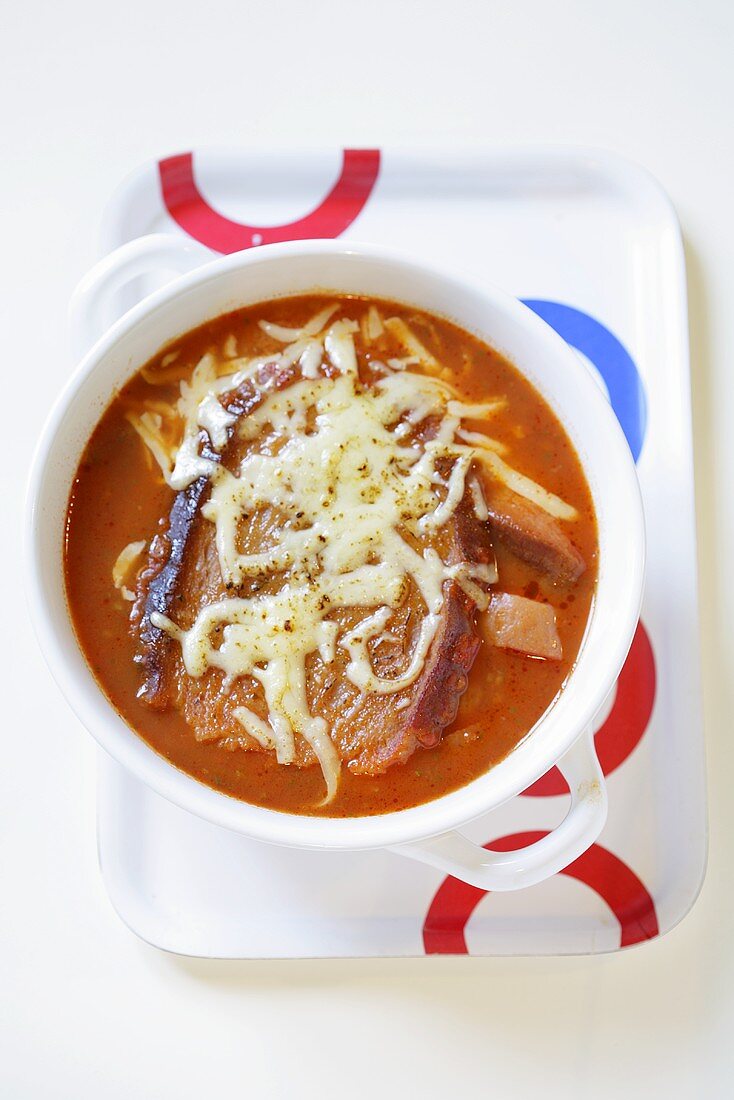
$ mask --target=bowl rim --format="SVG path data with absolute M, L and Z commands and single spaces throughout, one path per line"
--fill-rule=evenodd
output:
M 479 286 L 465 275 L 393 250 L 369 244 L 309 240 L 268 245 L 215 259 L 175 279 L 142 300 L 111 325 L 77 365 L 51 409 L 35 449 L 28 486 L 25 535 L 26 588 L 33 627 L 52 674 L 73 711 L 103 748 L 136 776 L 168 800 L 205 819 L 257 839 L 294 847 L 342 850 L 379 848 L 416 841 L 461 826 L 514 797 L 548 771 L 591 723 L 615 683 L 631 643 L 641 606 L 645 553 L 644 518 L 635 465 L 619 422 L 588 368 L 555 331 L 516 298 L 484 281 Z M 181 770 L 145 742 L 116 711 L 86 665 L 77 641 L 77 660 L 70 654 L 44 600 L 49 570 L 41 542 L 40 504 L 53 448 L 84 382 L 98 369 L 108 354 L 142 322 L 178 297 L 240 268 L 285 262 L 296 256 L 317 258 L 328 256 L 390 266 L 404 275 L 407 289 L 411 275 L 443 284 L 454 298 L 483 298 L 535 341 L 538 347 L 570 371 L 608 448 L 617 493 L 626 498 L 625 528 L 626 584 L 615 596 L 613 614 L 601 625 L 599 593 L 604 564 L 600 553 L 597 593 L 577 659 L 559 696 L 518 746 L 496 765 L 461 788 L 417 807 L 366 817 L 333 818 L 285 813 L 248 803 L 209 787 Z M 553 408 L 574 443 L 578 435 L 555 404 Z M 594 664 L 595 682 L 579 680 L 579 672 Z M 599 484 L 588 479 L 598 517 Z M 605 635 L 605 659 L 597 657 L 599 632 Z M 286 295 L 264 294 L 253 300 L 266 302 Z M 87 671 L 86 681 L 78 672 L 79 655 Z M 444 315 L 470 331 L 470 327 L 448 312 Z M 565 736 L 560 732 L 564 721 L 571 730 Z M 596 644 L 589 662 L 591 640 Z M 488 333 L 479 336 L 491 345 Z

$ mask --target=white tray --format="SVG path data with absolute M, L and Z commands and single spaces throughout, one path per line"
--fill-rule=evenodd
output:
M 118 914 L 139 936 L 160 947 L 185 954 L 215 957 L 386 956 L 446 953 L 485 955 L 607 952 L 666 933 L 689 911 L 703 880 L 706 852 L 706 816 L 698 657 L 698 628 L 684 260 L 678 224 L 667 197 L 645 172 L 603 152 L 538 148 L 459 156 L 365 152 L 280 154 L 202 151 L 148 164 L 127 180 L 108 206 L 103 235 L 105 251 L 148 231 L 187 232 L 223 252 L 296 236 L 343 236 L 396 246 L 500 285 L 526 300 L 593 363 L 604 379 L 638 463 L 648 524 L 649 568 L 641 627 L 596 744 L 609 779 L 610 815 L 600 842 L 561 875 L 530 890 L 488 897 L 425 866 L 384 853 L 327 854 L 286 850 L 247 840 L 188 815 L 142 786 L 106 757 L 100 756 L 99 849 L 104 881 Z M 552 773 L 531 791 L 468 827 L 467 833 L 483 843 L 552 827 L 564 815 L 566 799 Z

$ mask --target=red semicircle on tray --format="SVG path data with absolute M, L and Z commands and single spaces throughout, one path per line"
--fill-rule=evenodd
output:
M 580 881 L 596 892 L 607 904 L 620 924 L 620 947 L 630 946 L 656 937 L 660 933 L 653 899 L 639 878 L 621 859 L 599 844 L 595 844 L 560 873 Z M 489 893 L 449 876 L 442 883 L 431 902 L 423 926 L 423 941 L 426 954 L 469 954 L 465 934 L 466 927 L 478 904 Z M 547 835 L 546 831 L 528 831 L 505 836 L 485 845 L 488 850 L 507 851 L 528 846 Z
M 645 627 L 640 620 L 626 661 L 618 679 L 615 698 L 611 711 L 595 735 L 595 745 L 604 776 L 608 776 L 627 760 L 640 741 L 648 727 L 654 704 L 656 689 L 656 670 L 653 649 Z M 555 796 L 568 793 L 568 787 L 559 770 L 554 767 L 522 793 L 526 796 L 541 797 Z
M 363 209 L 375 185 L 380 170 L 380 152 L 376 149 L 344 149 L 340 174 L 330 191 L 314 209 L 297 220 L 277 226 L 253 226 L 229 219 L 212 208 L 200 192 L 194 177 L 193 153 L 189 152 L 161 160 L 158 167 L 163 200 L 170 215 L 185 232 L 204 245 L 223 254 L 229 254 L 263 244 L 318 238 L 337 238 L 348 228 Z

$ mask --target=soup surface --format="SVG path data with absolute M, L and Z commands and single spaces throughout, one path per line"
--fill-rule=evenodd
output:
M 459 788 L 488 770 L 519 743 L 556 698 L 573 666 L 590 611 L 597 573 L 597 533 L 592 501 L 577 455 L 555 415 L 527 380 L 503 356 L 447 321 L 385 300 L 311 295 L 260 304 L 217 318 L 163 349 L 120 391 L 102 416 L 83 454 L 69 501 L 65 562 L 68 602 L 81 648 L 103 691 L 130 726 L 170 762 L 221 792 L 285 812 L 338 816 L 378 814 L 417 805 Z

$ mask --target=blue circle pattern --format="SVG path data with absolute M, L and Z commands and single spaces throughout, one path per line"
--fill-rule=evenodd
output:
M 592 316 L 570 306 L 547 300 L 525 299 L 524 303 L 554 329 L 564 340 L 586 356 L 596 367 L 606 384 L 612 406 L 623 429 L 636 463 L 644 441 L 647 418 L 645 391 L 637 367 L 626 349 L 613 333 Z

